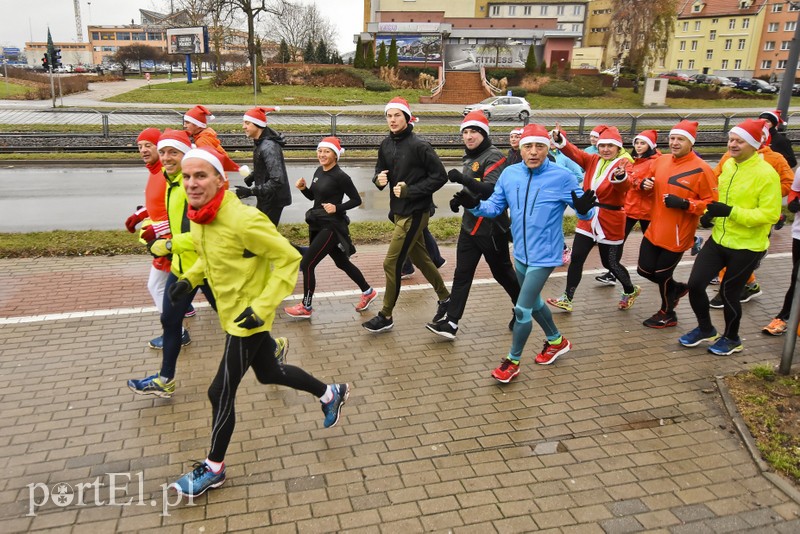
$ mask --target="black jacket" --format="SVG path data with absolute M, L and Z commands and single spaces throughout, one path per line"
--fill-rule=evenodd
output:
M 438 156 L 430 144 L 417 137 L 413 132 L 413 125 L 409 124 L 407 128 L 398 134 L 391 133 L 380 145 L 373 183 L 380 172 L 387 170 L 390 193 L 390 211 L 397 215 L 406 216 L 423 211 L 429 211 L 433 206 L 432 194 L 443 186 L 448 181 L 445 169 Z M 406 192 L 403 198 L 397 198 L 391 190 L 399 182 L 407 183 Z
M 486 139 L 474 152 L 467 150 L 462 159 L 463 169 L 462 171 L 464 178 L 470 180 L 468 189 L 482 200 L 489 198 L 494 190 L 494 186 L 504 168 L 507 159 L 498 148 L 492 145 L 490 140 Z M 510 227 L 510 219 L 505 211 L 493 220 L 475 216 L 468 210 L 464 210 L 461 226 L 462 230 L 472 235 L 490 235 L 506 233 Z M 482 186 L 479 190 L 476 186 Z
M 797 166 L 797 161 L 791 146 L 791 142 L 784 133 L 778 131 L 774 128 L 770 128 L 770 133 L 771 137 L 770 148 L 774 151 L 783 155 L 789 165 L 793 169 Z
M 253 192 L 257 199 L 257 208 L 265 214 L 272 208 L 276 206 L 284 207 L 291 204 L 291 192 L 282 149 L 285 141 L 282 135 L 277 133 L 269 127 L 265 127 L 259 139 L 254 140 L 253 167 L 253 176 L 254 183 Z

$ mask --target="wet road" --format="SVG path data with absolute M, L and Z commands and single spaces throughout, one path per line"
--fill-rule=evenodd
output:
M 86 169 L 45 167 L 39 168 L 27 167 L 11 168 L 0 168 L 0 232 L 24 232 L 57 230 L 103 230 L 124 229 L 124 221 L 137 206 L 143 204 L 143 191 L 146 179 L 146 170 L 139 167 L 94 167 Z M 363 199 L 361 206 L 348 212 L 352 221 L 385 220 L 388 212 L 388 190 L 378 191 L 371 182 L 373 167 L 344 166 L 344 170 L 350 175 Z M 293 165 L 288 168 L 294 203 L 284 210 L 281 222 L 303 222 L 305 213 L 311 206 L 311 202 L 292 186 L 299 177 L 310 180 L 317 165 Z M 451 216 L 447 203 L 460 186 L 448 183 L 433 197 L 439 208 L 436 216 Z M 231 177 L 233 185 L 243 185 L 242 178 L 235 174 Z M 251 198 L 248 203 L 255 203 Z

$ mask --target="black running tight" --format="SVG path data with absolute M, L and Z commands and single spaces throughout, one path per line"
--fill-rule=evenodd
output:
M 641 242 L 637 270 L 638 274 L 658 285 L 662 303 L 660 310 L 667 312 L 673 311 L 675 301 L 677 296 L 676 283 L 673 278 L 674 271 L 683 256 L 683 252 L 674 252 L 655 245 L 644 237 Z
M 589 254 L 596 242 L 590 237 L 584 234 L 576 233 L 573 242 L 571 262 L 568 269 L 567 278 L 567 286 L 565 292 L 568 298 L 572 300 L 575 292 L 581 280 L 584 264 Z M 597 243 L 602 265 L 613 274 L 622 285 L 625 293 L 632 293 L 634 289 L 627 269 L 620 264 L 622 249 L 622 244 L 613 245 Z
M 323 229 L 313 234 L 309 247 L 304 252 L 300 267 L 300 271 L 303 276 L 304 294 L 303 303 L 307 308 L 311 308 L 314 290 L 316 285 L 315 268 L 329 254 L 336 266 L 347 274 L 358 286 L 362 292 L 367 291 L 370 287 L 360 270 L 350 261 L 348 257 L 339 247 L 340 241 L 332 229 Z

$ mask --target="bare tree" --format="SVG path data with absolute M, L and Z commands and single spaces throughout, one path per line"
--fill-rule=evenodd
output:
M 613 0 L 612 28 L 613 34 L 612 38 L 616 47 L 618 60 L 624 57 L 625 63 L 635 74 L 634 91 L 638 93 L 639 77 L 645 77 L 659 59 L 664 59 L 671 41 L 677 16 L 677 8 L 678 0 L 663 0 L 656 2 L 643 2 L 639 0 Z
M 328 50 L 334 50 L 337 32 L 335 27 L 319 10 L 315 4 L 307 5 L 289 4 L 281 17 L 272 17 L 265 25 L 265 35 L 269 36 L 271 40 L 277 41 L 284 40 L 288 47 L 293 62 L 302 56 L 304 49 L 309 42 L 316 43 L 323 42 Z

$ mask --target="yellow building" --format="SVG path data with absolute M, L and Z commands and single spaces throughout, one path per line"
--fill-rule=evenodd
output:
M 673 42 L 668 52 L 664 65 L 664 70 L 673 70 L 688 74 L 700 73 L 744 77 L 751 76 L 755 68 L 768 0 L 684 0 L 679 6 Z
M 587 49 L 586 54 L 596 55 L 595 49 L 600 49 L 600 54 L 602 67 L 612 67 L 617 52 L 612 37 L 613 31 L 611 26 L 612 20 L 613 4 L 613 0 L 591 0 L 587 6 L 587 13 L 584 34 L 583 46 Z

